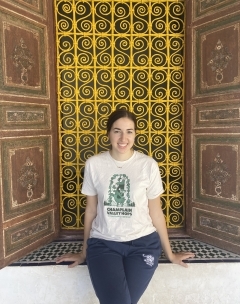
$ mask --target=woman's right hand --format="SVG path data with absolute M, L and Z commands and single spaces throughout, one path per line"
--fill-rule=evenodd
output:
M 86 258 L 86 256 L 82 253 L 84 252 L 79 252 L 81 253 L 68 253 L 56 258 L 55 260 L 57 264 L 61 263 L 62 262 L 68 262 L 72 261 L 73 263 L 67 266 L 70 268 L 72 268 L 76 266 L 85 262 Z

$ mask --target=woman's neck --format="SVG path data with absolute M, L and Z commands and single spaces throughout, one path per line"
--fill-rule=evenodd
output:
M 111 150 L 109 150 L 109 152 L 112 158 L 118 161 L 125 161 L 131 158 L 134 152 L 134 151 L 132 148 L 129 152 L 129 153 L 124 154 L 116 153 L 115 151 Z

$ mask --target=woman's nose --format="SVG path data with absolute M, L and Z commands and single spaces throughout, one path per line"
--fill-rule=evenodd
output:
M 123 142 L 124 141 L 126 137 L 126 134 L 122 132 L 120 138 Z

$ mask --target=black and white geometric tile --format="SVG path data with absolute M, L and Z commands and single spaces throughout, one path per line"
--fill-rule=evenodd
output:
M 195 255 L 195 257 L 188 260 L 188 262 L 196 262 L 194 263 L 202 262 L 200 263 L 207 262 L 234 262 L 232 261 L 240 262 L 240 255 L 224 250 L 218 248 L 191 238 L 186 238 L 182 239 L 170 239 L 170 241 L 171 247 L 173 252 L 193 252 Z M 165 259 L 165 258 L 163 253 L 160 259 Z
M 195 257 L 188 260 L 189 263 L 201 263 L 224 262 L 240 262 L 240 255 L 232 253 L 193 239 L 191 238 L 170 238 L 170 242 L 171 246 L 173 252 L 193 252 L 195 255 Z M 39 249 L 32 252 L 16 262 L 13 263 L 9 266 L 32 266 L 51 265 L 55 265 L 55 261 L 56 257 L 60 256 L 67 253 L 76 253 L 80 251 L 82 247 L 82 242 L 78 240 L 74 241 L 55 241 Z M 159 263 L 170 263 L 165 257 L 163 253 L 159 259 Z M 66 262 L 60 264 L 65 265 L 70 264 Z

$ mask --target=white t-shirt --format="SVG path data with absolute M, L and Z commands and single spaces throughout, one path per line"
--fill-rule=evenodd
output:
M 130 159 L 126 161 L 120 162 L 113 159 L 108 151 L 91 157 L 87 160 L 85 165 L 84 180 L 82 188 L 82 193 L 88 196 L 98 196 L 97 215 L 92 224 L 92 228 L 90 233 L 90 237 L 122 242 L 136 239 L 156 231 L 149 214 L 148 203 L 148 199 L 154 199 L 164 192 L 158 165 L 155 160 L 148 156 L 139 152 L 135 151 Z M 118 168 L 119 165 L 123 168 Z

